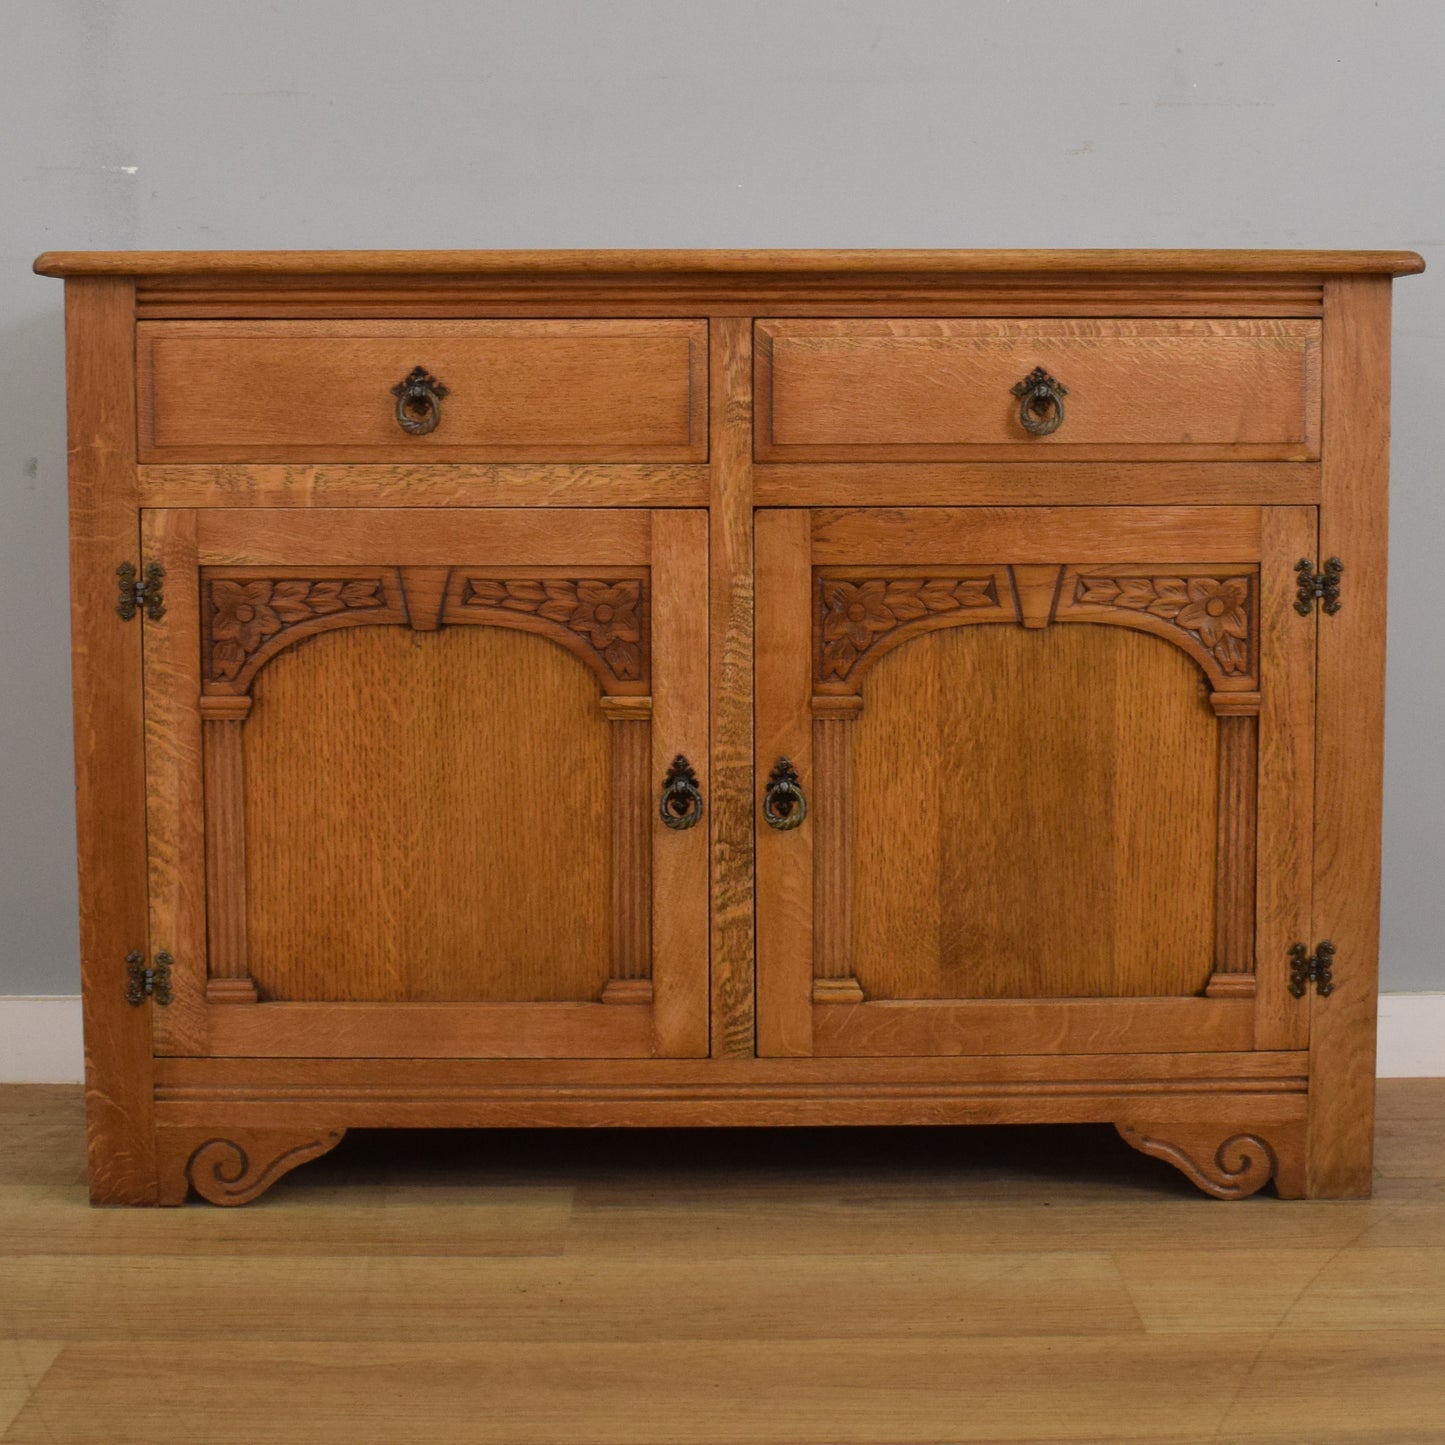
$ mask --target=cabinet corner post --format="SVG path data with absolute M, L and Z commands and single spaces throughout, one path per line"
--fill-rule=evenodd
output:
M 1389 278 L 1363 275 L 1332 278 L 1325 285 L 1323 341 L 1324 434 L 1319 556 L 1348 555 L 1352 584 L 1350 603 L 1319 628 L 1312 938 L 1331 940 L 1349 965 L 1348 982 L 1324 997 L 1312 994 L 1307 1168 L 1309 1197 L 1363 1197 L 1371 1188 L 1379 914 L 1389 420 L 1391 288 Z
M 117 566 L 136 558 L 139 543 L 134 352 L 135 286 L 128 276 L 94 276 L 67 279 L 65 300 L 71 571 L 71 598 L 81 956 L 90 1195 L 99 1204 L 153 1204 L 157 1200 L 150 1009 L 129 1006 L 123 986 L 126 954 L 148 948 L 146 850 L 136 846 L 137 830 L 144 830 L 145 790 L 140 627 L 129 626 L 117 615 L 114 582 Z

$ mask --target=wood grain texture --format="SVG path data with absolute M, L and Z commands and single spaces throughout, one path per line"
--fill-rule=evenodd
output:
M 146 806 L 140 623 L 124 623 L 116 614 L 116 568 L 123 563 L 140 564 L 134 469 L 133 285 L 124 279 L 100 277 L 70 284 L 66 295 L 67 421 L 70 501 L 71 628 L 81 953 L 91 1197 L 97 1204 L 154 1203 L 156 1172 L 152 1127 L 150 1003 L 134 1009 L 123 998 L 124 959 L 133 950 L 148 952 L 147 860 L 135 840 Z
M 1214 970 L 1217 975 L 1241 976 L 1255 973 L 1255 908 L 1256 880 L 1258 745 L 1256 718 L 1245 716 L 1226 716 L 1218 719 L 1218 783 Z M 1210 978 L 1210 993 L 1219 992 L 1218 978 Z
M 1319 322 L 1309 321 L 1051 320 L 936 320 L 769 320 L 756 323 L 757 455 L 760 460 L 1003 460 L 1022 450 L 1081 460 L 1113 453 L 1129 459 L 1309 460 L 1319 454 Z M 1066 388 L 1062 425 L 1046 436 L 1033 435 L 1021 424 L 1014 386 L 1040 365 Z
M 846 507 L 885 503 L 896 506 L 1057 506 L 1311 504 L 1319 500 L 1320 470 L 1318 463 L 1176 462 L 1076 462 L 1013 460 L 1006 463 L 758 463 L 753 470 L 757 506 Z M 142 468 L 142 487 L 146 488 L 148 474 L 162 469 Z
M 853 1005 L 828 1003 L 814 1006 L 814 1053 L 835 1056 L 962 1054 L 1006 1054 L 1018 1052 L 1129 1053 L 1144 1050 L 1237 1050 L 1250 1047 L 1253 1036 L 1252 1000 L 1157 997 L 1145 1002 L 1123 998 L 945 1001 L 871 1001 Z
M 140 456 L 145 461 L 369 461 L 698 461 L 706 459 L 706 327 L 703 321 L 496 320 L 416 322 L 140 322 L 137 331 Z M 439 404 L 440 424 L 424 436 L 408 434 L 398 423 L 393 389 L 419 365 L 447 389 Z
M 1263 513 L 1260 606 L 1260 662 L 1262 690 L 1258 720 L 1256 945 L 1257 971 L 1256 1048 L 1303 1048 L 1310 1042 L 1310 1010 L 1288 992 L 1290 946 L 1310 934 L 1315 796 L 1314 775 L 1317 616 L 1302 617 L 1295 609 L 1295 596 L 1288 583 L 1300 556 L 1313 555 L 1317 534 L 1317 512 L 1312 508 L 1269 508 Z
M 1425 269 L 1422 257 L 1411 251 L 1214 249 L 1019 249 L 1008 250 L 914 249 L 710 249 L 442 250 L 50 251 L 36 258 L 34 269 L 40 275 L 207 276 L 271 275 L 302 276 L 389 274 L 574 273 L 584 275 L 622 271 L 650 274 L 698 271 L 720 273 L 780 272 L 803 276 L 853 270 L 900 273 L 968 271 L 1053 274 L 1199 272 L 1242 275 L 1256 273 L 1345 274 L 1356 273 L 1411 274 Z
M 756 513 L 758 622 L 756 668 L 757 706 L 755 753 L 758 763 L 758 793 L 749 803 L 757 819 L 757 921 L 758 1053 L 765 1056 L 805 1056 L 812 1053 L 811 995 L 814 972 L 814 854 L 818 827 L 816 815 L 791 831 L 773 830 L 761 821 L 761 788 L 778 758 L 789 757 L 799 772 L 805 794 L 814 792 L 813 721 L 811 714 L 812 580 L 809 512 L 802 510 L 766 510 Z
M 1186 656 L 1150 637 L 1098 627 L 1053 627 L 1038 633 L 1009 626 L 956 628 L 920 635 L 885 658 L 869 675 L 853 742 L 853 970 L 870 999 L 1138 997 L 1197 994 L 1207 983 L 1213 959 L 1218 726 L 1201 694 L 1199 671 Z
M 710 456 L 713 470 L 710 497 L 710 722 L 712 769 L 711 969 L 712 973 L 711 1046 L 715 1056 L 750 1054 L 755 1046 L 754 937 L 753 591 L 751 325 L 738 319 L 716 319 L 710 323 Z
M 152 1010 L 152 1042 L 158 1054 L 203 1052 L 205 1044 L 205 992 L 207 984 L 206 814 L 203 766 L 203 724 L 195 702 L 200 692 L 201 626 L 194 514 L 187 509 L 142 511 L 143 553 L 164 567 L 165 617 L 144 622 L 143 678 L 146 745 L 146 826 L 151 939 L 173 956 L 171 1005 Z
M 152 507 L 539 507 L 702 507 L 707 505 L 710 470 L 702 464 L 640 465 L 493 464 L 485 466 L 436 463 L 428 465 L 305 464 L 279 465 L 225 463 L 141 466 L 137 472 L 141 505 Z
M 649 1058 L 656 1049 L 650 1009 L 643 1007 L 619 1007 L 599 1002 L 413 1002 L 263 1003 L 255 1008 L 212 1008 L 208 1020 L 208 1048 L 216 1057 L 314 1059 L 356 1057 L 389 1060 L 476 1057 L 502 1059 Z
M 487 627 L 450 628 L 428 635 L 381 626 L 330 634 L 284 652 L 256 677 L 252 717 L 244 724 L 246 788 L 246 889 L 251 970 L 265 998 L 279 1000 L 536 1002 L 596 999 L 609 975 L 612 831 L 611 727 L 600 710 L 595 679 L 567 653 L 539 636 Z
M 248 965 L 249 941 L 247 890 L 249 869 L 246 830 L 247 807 L 245 717 L 206 719 L 203 713 L 203 733 L 207 943 L 208 971 L 207 996 L 212 995 L 212 983 L 226 981 L 233 1002 L 239 993 L 244 1001 L 255 1001 L 256 993 Z M 319 865 L 310 857 L 303 863 L 293 855 L 290 865 L 310 874 Z M 303 934 L 296 939 L 303 947 L 315 943 L 315 934 Z M 311 758 L 303 758 L 302 767 L 309 766 Z
M 610 811 L 612 830 L 610 861 L 611 889 L 611 944 L 609 981 L 650 981 L 652 965 L 652 771 L 651 722 L 633 719 L 612 719 L 609 730 L 612 782 Z M 552 736 L 549 746 L 569 749 L 563 737 Z M 650 986 L 645 997 L 651 1002 Z M 621 998 L 613 992 L 608 999 Z
M 1336 615 L 1319 617 L 1313 918 L 1310 946 L 1327 939 L 1338 949 L 1335 991 L 1327 998 L 1311 994 L 1311 1069 L 1314 1094 L 1308 1149 L 1310 1195 L 1353 1198 L 1370 1190 L 1377 998 L 1388 508 L 1390 289 L 1387 283 L 1349 280 L 1327 289 L 1325 326 L 1327 439 L 1319 538 L 1321 557 L 1339 556 L 1347 567 L 1348 600 Z
M 815 714 L 813 729 L 813 785 L 810 811 L 814 835 L 814 912 L 813 967 L 815 983 L 825 980 L 853 985 L 849 992 L 856 991 L 853 962 L 853 845 L 856 827 L 852 799 L 854 772 L 853 744 L 859 708 L 847 712 Z
M 933 566 L 966 563 L 1046 564 L 1066 559 L 1076 564 L 1125 562 L 1144 558 L 1157 563 L 1194 563 L 1205 556 L 1251 562 L 1259 556 L 1260 518 L 1258 507 L 1148 507 L 891 508 L 822 509 L 812 512 L 814 559 L 818 565 Z
M 198 561 L 209 566 L 289 565 L 376 566 L 380 550 L 387 565 L 514 567 L 520 558 L 535 566 L 620 565 L 646 563 L 650 541 L 650 520 L 644 511 L 568 509 L 456 509 L 443 516 L 434 510 L 399 508 L 377 510 L 358 508 L 276 510 L 259 508 L 242 510 L 200 509 L 197 520 Z
M 294 1059 L 178 1058 L 157 1060 L 157 1099 L 168 1109 L 204 1103 L 225 1104 L 229 1119 L 256 1103 L 291 1109 L 337 1097 L 352 1105 L 417 1099 L 441 1102 L 475 1093 L 544 1098 L 584 1088 L 620 1099 L 719 1088 L 730 1098 L 761 1091 L 823 1097 L 826 1090 L 839 1089 L 880 1098 L 891 1092 L 963 1088 L 994 1093 L 1133 1091 L 1161 1096 L 1149 1104 L 1165 1107 L 1171 1097 L 1211 1093 L 1304 1095 L 1308 1063 L 1307 1051 L 1157 1052 L 1146 1049 L 1137 1055 L 1091 1054 L 950 1055 L 859 1059 L 810 1057 L 652 1060 L 642 1076 L 630 1062 L 587 1058 L 549 1060 L 458 1058 L 419 1059 L 403 1080 L 392 1066 L 363 1058 Z
M 668 1057 L 706 1057 L 709 1052 L 709 865 L 711 854 L 708 814 L 716 805 L 714 778 L 709 759 L 709 519 L 700 511 L 660 510 L 651 515 L 651 586 L 655 600 L 652 635 L 654 687 L 647 817 L 651 842 L 651 910 L 654 1051 Z M 678 831 L 663 826 L 658 811 L 662 781 L 673 758 L 680 752 L 692 762 L 703 798 L 704 818 L 690 830 Z

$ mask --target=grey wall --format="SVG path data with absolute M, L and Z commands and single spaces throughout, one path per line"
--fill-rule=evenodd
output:
M 1436 602 L 1445 540 L 1445 496 L 1436 462 L 1445 371 L 1445 7 L 1436 0 L 769 0 L 506 0 L 286 0 L 0 0 L 0 616 L 0 994 L 77 989 L 68 718 L 61 285 L 28 274 L 33 255 L 45 248 L 757 246 L 1305 246 L 1421 249 L 1439 270 L 1398 284 L 1383 978 L 1390 989 L 1445 988 L 1445 775 L 1438 741 L 1445 673 Z

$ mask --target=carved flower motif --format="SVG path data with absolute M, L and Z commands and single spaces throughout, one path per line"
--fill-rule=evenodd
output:
M 637 614 L 639 591 L 637 584 L 628 582 L 610 584 L 594 581 L 579 581 L 577 585 L 578 604 L 568 624 L 574 631 L 587 634 L 594 648 L 605 650 L 613 641 L 636 642 L 640 640 L 640 627 Z
M 1134 577 L 1079 577 L 1079 602 L 1147 612 L 1170 621 L 1185 631 L 1196 634 L 1226 675 L 1243 675 L 1249 671 L 1249 577 L 1218 579 L 1207 577 Z
M 509 580 L 472 579 L 465 605 L 534 613 L 586 637 L 593 648 L 602 655 L 618 680 L 632 680 L 641 677 L 640 582 L 627 580 L 612 583 L 596 580 Z
M 217 579 L 210 584 L 211 607 L 212 675 L 228 680 L 236 678 L 252 652 L 285 627 L 312 617 L 352 609 L 382 606 L 377 580 L 325 581 L 259 579 L 244 581 Z
M 996 602 L 991 578 L 972 579 L 903 580 L 869 580 L 858 583 L 826 578 L 821 584 L 823 676 L 846 678 L 861 655 L 871 647 L 878 636 L 924 616 L 966 608 L 991 607 Z
M 222 677 L 233 678 L 244 664 L 246 657 L 258 647 L 264 639 L 280 631 L 282 623 L 275 610 L 270 606 L 273 584 L 270 580 L 243 582 L 218 580 L 211 585 L 212 612 L 213 670 Z
M 1177 621 L 1180 626 L 1198 633 L 1205 645 L 1213 649 L 1225 638 L 1244 639 L 1248 632 L 1248 618 L 1246 610 L 1248 595 L 1248 578 L 1231 578 L 1220 581 L 1205 577 L 1194 577 L 1188 581 L 1189 604 L 1178 613 Z
M 845 581 L 825 583 L 823 590 L 824 609 L 823 634 L 826 643 L 846 639 L 859 653 L 870 645 L 874 635 L 891 629 L 897 625 L 897 619 L 885 603 L 887 584 L 879 579 L 855 585 Z

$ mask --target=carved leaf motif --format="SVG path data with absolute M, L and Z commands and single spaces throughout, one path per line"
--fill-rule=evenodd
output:
M 1120 596 L 1121 590 L 1119 583 L 1112 578 L 1102 577 L 1082 577 L 1080 581 L 1080 589 L 1078 598 L 1079 602 L 1101 605 L 1110 605 Z
M 882 635 L 927 616 L 967 608 L 991 607 L 997 604 L 992 579 L 871 579 L 858 582 L 828 578 L 820 580 L 821 620 L 820 676 L 846 679 L 858 661 Z
M 209 584 L 211 656 L 209 673 L 214 680 L 234 680 L 264 643 L 286 629 L 313 618 L 355 609 L 382 607 L 379 580 L 371 579 L 310 581 L 302 579 L 215 579 Z
M 1165 619 L 1197 639 L 1226 676 L 1247 675 L 1250 669 L 1250 624 L 1249 605 L 1251 578 L 1243 577 L 1224 578 L 1163 576 L 1107 577 L 1079 576 L 1076 597 L 1077 603 L 1137 610 Z
M 609 581 L 589 579 L 470 579 L 463 605 L 532 613 L 584 637 L 619 681 L 636 680 L 642 677 L 642 584 L 636 579 Z

